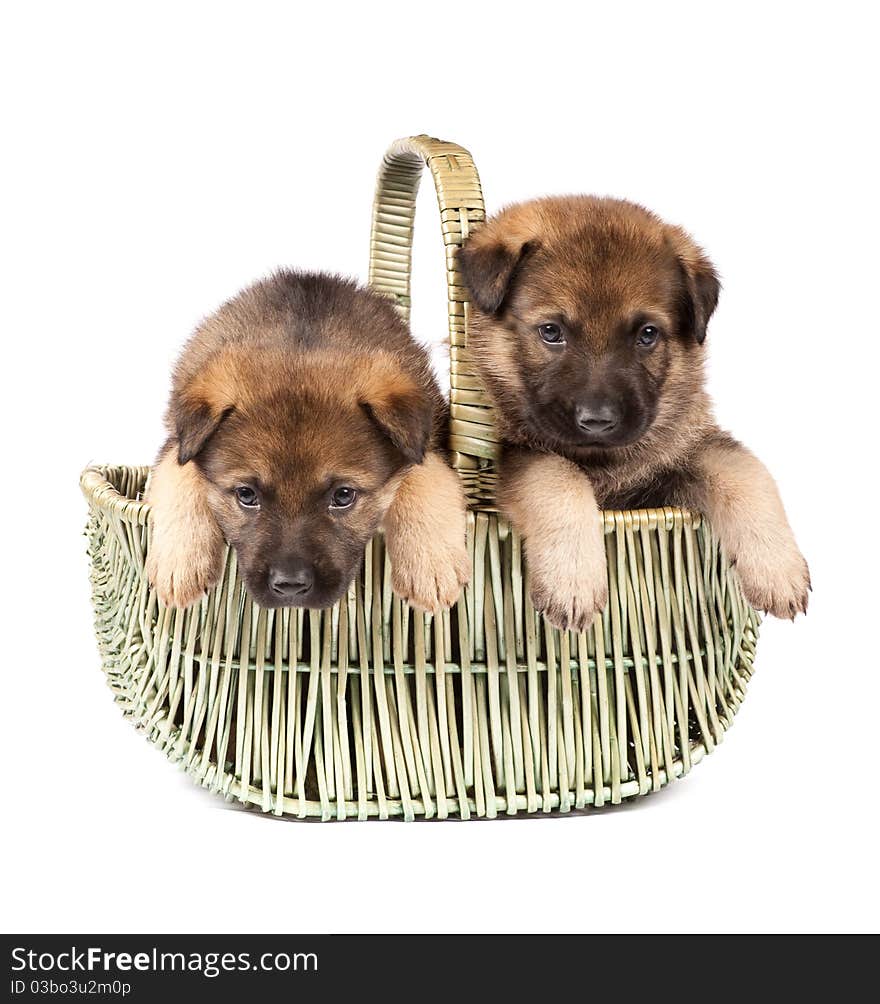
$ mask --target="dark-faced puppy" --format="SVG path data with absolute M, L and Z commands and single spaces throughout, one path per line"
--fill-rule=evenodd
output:
M 147 496 L 152 506 L 153 532 L 147 563 L 148 576 L 165 604 L 186 607 L 215 583 L 220 573 L 225 540 L 235 549 L 240 571 L 253 597 L 263 606 L 325 607 L 339 600 L 358 570 L 367 541 L 384 524 L 396 591 L 416 606 L 433 611 L 453 603 L 469 571 L 465 542 L 465 506 L 459 481 L 442 457 L 445 407 L 427 358 L 387 300 L 334 277 L 283 272 L 242 292 L 201 325 L 185 349 L 176 370 L 168 415 L 169 439 L 152 474 Z
M 720 285 L 711 262 L 684 231 L 629 202 L 583 196 L 545 199 L 510 207 L 471 235 L 459 258 L 474 304 L 470 339 L 499 419 L 505 442 L 498 501 L 526 540 L 534 603 L 557 626 L 585 628 L 607 600 L 606 562 L 598 507 L 637 507 L 676 504 L 704 511 L 736 565 L 747 599 L 754 605 L 786 618 L 806 609 L 809 578 L 771 476 L 747 450 L 716 427 L 705 390 L 703 371 L 707 325 L 717 303 Z

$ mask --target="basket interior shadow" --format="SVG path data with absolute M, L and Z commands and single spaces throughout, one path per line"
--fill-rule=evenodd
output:
M 161 607 L 145 579 L 144 562 L 150 539 L 149 504 L 139 500 L 149 469 L 141 467 L 91 467 L 80 481 L 91 507 L 87 531 L 97 635 L 105 672 L 120 706 L 157 746 L 208 788 L 274 814 L 322 818 L 493 817 L 500 813 L 568 811 L 645 794 L 684 774 L 720 741 L 743 697 L 752 669 L 759 619 L 744 599 L 710 529 L 700 516 L 672 508 L 604 513 L 610 596 L 607 608 L 586 633 L 565 632 L 549 627 L 528 602 L 527 571 L 520 540 L 493 508 L 496 450 L 492 413 L 467 349 L 468 300 L 456 267 L 456 249 L 485 215 L 479 179 L 470 154 L 454 144 L 416 136 L 393 144 L 380 169 L 373 218 L 369 284 L 394 299 L 405 318 L 409 312 L 412 241 L 417 187 L 427 164 L 439 199 L 449 295 L 451 448 L 469 497 L 468 544 L 473 561 L 473 579 L 454 608 L 436 618 L 412 610 L 393 594 L 381 535 L 368 546 L 361 573 L 342 602 L 327 611 L 265 610 L 251 601 L 237 573 L 235 555 L 228 552 L 222 581 L 197 605 L 183 612 Z

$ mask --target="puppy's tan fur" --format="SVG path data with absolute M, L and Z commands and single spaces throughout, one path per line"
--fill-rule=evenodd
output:
M 606 603 L 607 588 L 599 509 L 673 504 L 704 511 L 735 566 L 748 601 L 777 616 L 789 617 L 806 610 L 810 578 L 771 476 L 752 454 L 716 426 L 704 384 L 704 337 L 720 289 L 711 261 L 681 228 L 670 226 L 640 206 L 616 200 L 577 196 L 537 200 L 508 208 L 470 236 L 459 258 L 474 301 L 470 341 L 495 408 L 504 442 L 499 489 L 500 506 L 525 539 L 535 605 L 557 626 L 585 628 Z M 606 397 L 623 410 L 618 441 L 604 443 L 578 438 L 569 420 L 579 393 Z M 566 337 L 560 347 L 544 344 L 537 334 L 547 320 L 558 321 Z M 648 349 L 639 348 L 634 337 L 646 322 L 662 330 L 663 337 Z
M 146 573 L 159 598 L 166 606 L 187 607 L 216 584 L 221 572 L 225 542 L 207 502 L 207 486 L 194 463 L 179 464 L 173 452 L 167 450 L 151 472 L 147 495 L 152 511 L 151 541 L 146 560 Z
M 219 580 L 226 540 L 237 550 L 239 570 L 258 602 L 272 606 L 288 604 L 270 591 L 274 566 L 285 557 L 315 569 L 313 598 L 291 600 L 305 606 L 325 606 L 339 598 L 359 565 L 366 542 L 384 523 L 396 589 L 414 606 L 434 612 L 453 603 L 470 572 L 465 540 L 465 505 L 460 481 L 444 459 L 445 405 L 431 373 L 429 360 L 386 300 L 334 277 L 283 272 L 242 292 L 201 325 L 184 351 L 176 371 L 168 415 L 169 439 L 152 473 L 148 490 L 153 526 L 146 572 L 163 604 L 186 608 Z M 338 484 L 357 486 L 356 503 L 344 512 L 327 504 Z M 238 503 L 237 492 L 241 485 L 258 486 L 261 503 L 255 511 Z
M 462 532 L 466 511 L 459 478 L 438 455 L 429 455 L 422 464 L 412 469 L 403 480 L 387 512 L 384 523 L 386 542 L 392 567 L 392 585 L 396 593 L 412 604 L 423 609 L 436 610 L 451 605 L 470 576 L 470 559 L 463 545 Z
M 499 486 L 499 504 L 526 542 L 531 598 L 536 609 L 543 611 L 551 623 L 583 629 L 606 604 L 608 595 L 604 530 L 592 485 L 575 464 L 558 455 L 511 450 L 505 454 L 504 476 Z
M 798 548 L 774 480 L 761 462 L 743 446 L 728 440 L 708 440 L 698 451 L 695 459 L 701 478 L 694 487 L 691 504 L 705 513 L 735 567 L 748 599 L 753 606 L 781 618 L 794 618 L 798 612 L 805 612 L 808 603 L 809 573 L 807 565 Z

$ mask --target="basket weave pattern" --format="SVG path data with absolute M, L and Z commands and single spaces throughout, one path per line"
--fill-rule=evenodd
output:
M 149 504 L 138 500 L 149 470 L 129 467 L 88 468 L 80 480 L 90 505 L 88 535 L 96 629 L 105 673 L 123 711 L 166 753 L 205 786 L 270 813 L 325 818 L 495 817 L 499 813 L 569 811 L 647 793 L 685 773 L 719 742 L 741 702 L 752 668 L 758 624 L 708 526 L 697 516 L 673 508 L 604 513 L 610 596 L 606 610 L 586 633 L 561 632 L 547 625 L 531 606 L 521 542 L 493 508 L 495 440 L 491 414 L 467 348 L 468 302 L 456 269 L 456 249 L 484 215 L 479 179 L 469 153 L 452 144 L 420 137 L 395 143 L 382 163 L 374 211 L 369 282 L 408 316 L 415 196 L 426 163 L 437 188 L 446 253 L 451 355 L 451 446 L 470 501 L 468 540 L 474 579 L 453 609 L 435 618 L 410 609 L 394 595 L 381 536 L 368 547 L 362 572 L 343 601 L 329 611 L 265 610 L 250 601 L 237 572 L 234 552 L 228 553 L 222 580 L 199 604 L 183 612 L 161 607 L 145 579 L 144 562 L 150 539 Z

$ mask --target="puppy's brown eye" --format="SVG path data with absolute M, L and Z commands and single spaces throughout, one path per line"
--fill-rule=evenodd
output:
M 639 331 L 636 340 L 639 345 L 645 347 L 650 347 L 657 343 L 660 336 L 660 329 L 653 325 L 643 325 Z
M 331 497 L 330 504 L 330 509 L 341 510 L 349 508 L 354 504 L 357 497 L 357 493 L 356 489 L 346 486 L 335 489 Z
M 249 486 L 240 486 L 235 489 L 235 494 L 238 501 L 241 506 L 246 509 L 260 509 L 260 504 L 259 497 L 255 489 Z
M 546 323 L 538 326 L 538 332 L 541 338 L 545 343 L 552 344 L 559 344 L 564 343 L 564 337 L 560 325 L 553 323 Z

